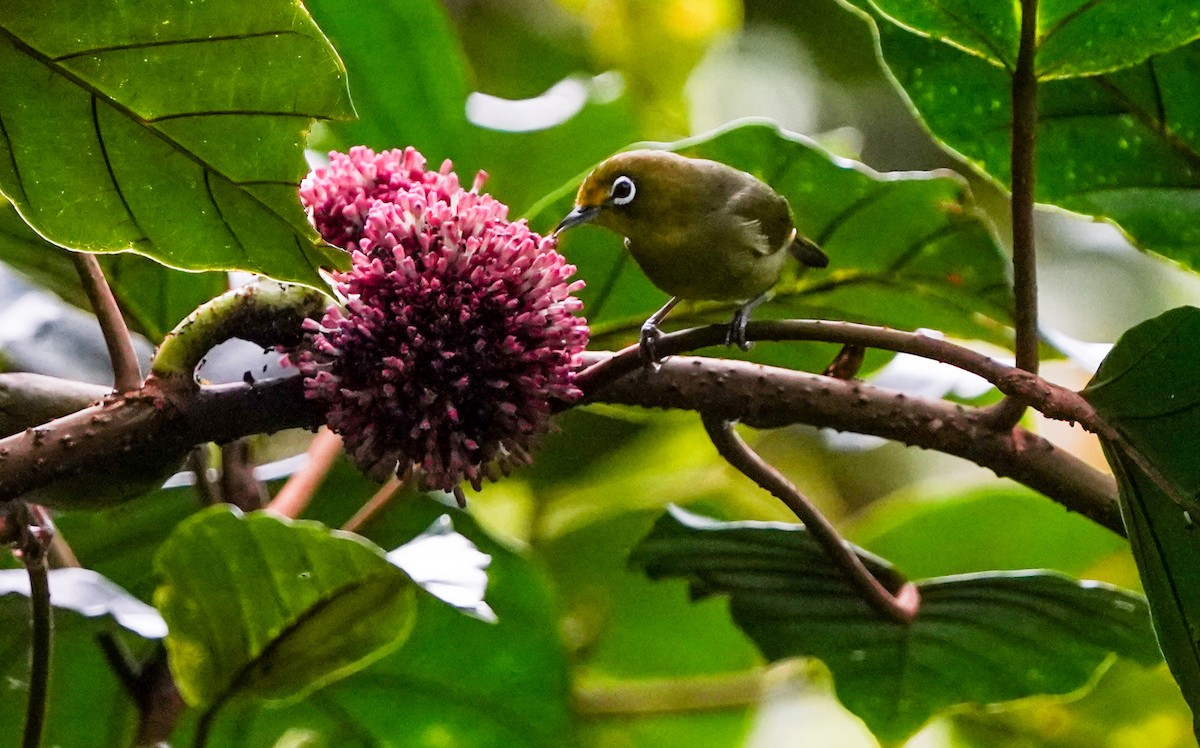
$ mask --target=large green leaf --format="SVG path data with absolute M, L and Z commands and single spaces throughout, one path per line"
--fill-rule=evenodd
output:
M 684 154 L 721 161 L 761 177 L 789 200 L 800 231 L 821 243 L 831 257 L 830 267 L 781 282 L 775 300 L 761 308 L 761 316 L 801 316 L 862 321 L 904 328 L 930 327 L 958 336 L 1008 344 L 1011 307 L 1003 256 L 987 222 L 973 206 L 964 181 L 949 172 L 879 174 L 859 163 L 833 157 L 811 141 L 763 122 L 751 122 L 667 146 Z M 602 230 L 584 228 L 565 236 L 562 249 L 590 285 L 583 293 L 593 327 L 593 340 L 602 346 L 611 334 L 626 340 L 665 299 L 641 274 L 634 263 L 626 261 L 618 238 Z M 549 229 L 569 210 L 577 180 L 539 205 L 531 220 L 535 227 Z M 702 304 L 673 313 L 671 321 L 728 320 L 729 308 Z
M 1090 76 L 1138 64 L 1154 54 L 1165 52 L 1200 37 L 1200 13 L 1189 0 L 1151 0 L 1135 3 L 1112 0 L 1061 0 L 1041 3 L 1036 24 L 1037 43 L 1035 70 L 1040 79 Z M 953 45 L 996 65 L 1012 70 L 1016 66 L 1021 20 L 1021 3 L 995 0 L 945 0 L 933 4 L 925 0 L 871 0 L 874 9 L 892 22 L 939 41 Z
M 1117 553 L 1127 552 L 1128 546 L 1120 536 L 1022 486 L 1009 483 L 997 483 L 966 490 L 955 488 L 945 496 L 930 495 L 928 488 L 908 491 L 872 505 L 863 520 L 847 533 L 857 543 L 886 558 L 917 578 L 1005 569 L 1050 569 L 1073 575 L 1083 574 L 1089 567 Z M 996 532 L 995 517 L 1004 517 L 1004 532 Z
M 375 748 L 379 746 L 461 746 L 473 748 L 556 748 L 573 745 L 567 667 L 559 632 L 555 603 L 542 572 L 530 561 L 492 541 L 463 513 L 453 514 L 454 527 L 492 557 L 487 598 L 499 618 L 497 623 L 487 623 L 464 615 L 430 596 L 420 595 L 416 625 L 404 646 L 362 671 L 317 692 L 302 701 L 282 709 L 264 708 L 253 703 L 231 708 L 215 727 L 209 744 L 255 748 L 279 745 L 280 736 L 301 731 L 310 741 L 306 745 L 334 748 Z M 415 495 L 411 501 L 397 502 L 387 508 L 384 532 L 373 537 L 388 546 L 409 540 L 414 529 L 426 526 L 447 507 Z M 344 503 L 355 497 L 343 494 Z
M 184 0 L 95 3 L 84 0 L 59 0 L 49 3 L 11 2 L 0 9 L 0 189 L 38 232 L 57 244 L 96 253 L 132 249 L 174 267 L 193 269 L 242 269 L 317 284 L 316 267 L 337 261 L 339 254 L 325 246 L 308 224 L 295 190 L 306 170 L 301 151 L 311 121 L 352 115 L 341 62 L 297 0 L 267 0 L 250 4 L 226 0 L 198 4 Z
M 1131 458 L 1122 444 L 1105 443 L 1105 450 L 1119 482 L 1122 512 L 1148 599 L 1162 650 L 1189 703 L 1200 701 L 1200 580 L 1195 572 L 1200 564 L 1200 537 L 1192 514 L 1175 501 L 1183 496 L 1193 501 L 1200 492 L 1200 463 L 1196 458 L 1200 445 L 1200 387 L 1196 375 L 1200 362 L 1200 350 L 1195 343 L 1200 332 L 1200 309 L 1185 307 L 1167 312 L 1128 331 L 1115 346 L 1083 393 L 1107 422 L 1118 429 L 1170 486 L 1170 493 Z
M 1039 86 L 1036 200 L 1118 223 L 1137 245 L 1200 269 L 1200 58 L 1200 41 L 1162 52 L 1130 68 L 1090 77 L 1045 82 Z M 933 135 L 984 175 L 1007 187 L 1010 181 L 1011 78 L 1005 69 L 931 39 L 912 34 L 875 14 L 873 20 L 883 61 Z M 1094 44 L 1124 43 L 1124 32 L 1092 40 Z
M 163 581 L 153 597 L 169 626 L 167 645 L 173 675 L 184 699 L 193 706 L 213 710 L 234 696 L 249 695 L 273 701 L 294 699 L 363 668 L 404 641 L 414 622 L 415 585 L 405 574 L 386 560 L 381 550 L 357 536 L 331 532 L 314 522 L 289 522 L 263 512 L 244 516 L 228 506 L 218 506 L 200 513 L 182 523 L 156 554 L 155 567 Z
M 1040 571 L 982 573 L 929 579 L 918 583 L 922 608 L 910 626 L 902 626 L 872 610 L 801 527 L 774 523 L 722 523 L 675 510 L 664 516 L 631 556 L 652 577 L 685 577 L 696 595 L 728 594 L 733 617 L 770 660 L 810 655 L 822 659 L 833 673 L 839 698 L 879 736 L 890 741 L 908 736 L 938 712 L 961 703 L 993 704 L 1036 694 L 1065 694 L 1086 686 L 1114 652 L 1148 663 L 1158 661 L 1144 602 L 1138 595 L 1098 583 L 1076 581 L 1057 573 Z M 867 564 L 885 579 L 895 572 L 882 559 L 866 557 Z

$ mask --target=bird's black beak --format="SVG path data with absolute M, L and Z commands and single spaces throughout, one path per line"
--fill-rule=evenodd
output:
M 597 205 L 591 206 L 586 206 L 578 205 L 558 224 L 553 233 L 556 234 L 564 230 L 593 220 L 601 212 L 601 206 Z

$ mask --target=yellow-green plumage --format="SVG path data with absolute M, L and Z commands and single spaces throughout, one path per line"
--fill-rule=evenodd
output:
M 600 208 L 590 222 L 625 236 L 627 249 L 655 286 L 677 298 L 695 300 L 746 300 L 768 291 L 779 278 L 795 233 L 787 201 L 756 177 L 718 162 L 684 157 L 668 151 L 638 150 L 617 154 L 602 163 L 588 175 L 578 191 L 576 206 Z M 610 194 L 615 180 L 623 176 L 631 179 L 637 191 L 627 205 L 614 205 Z
M 560 223 L 556 232 L 588 221 L 625 236 L 627 249 L 651 281 L 673 298 L 642 326 L 641 349 L 647 363 L 657 363 L 656 341 L 661 334 L 657 326 L 680 300 L 747 301 L 735 313 L 727 340 L 748 348 L 745 329 L 752 309 L 763 300 L 778 280 L 786 258 L 791 255 L 807 266 L 825 267 L 829 260 L 812 241 L 798 237 L 787 201 L 758 178 L 715 161 L 685 157 L 668 151 L 636 150 L 614 155 L 597 166 L 585 179 L 577 193 L 574 210 Z

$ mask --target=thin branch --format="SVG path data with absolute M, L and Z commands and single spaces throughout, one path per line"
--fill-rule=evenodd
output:
M 810 535 L 847 577 L 848 580 L 877 612 L 903 625 L 909 625 L 918 613 L 920 601 L 919 591 L 911 582 L 905 582 L 895 594 L 869 571 L 851 545 L 842 539 L 836 529 L 796 487 L 748 446 L 737 433 L 732 422 L 702 412 L 702 422 L 716 449 L 730 464 L 785 504 L 801 521 Z
M 405 486 L 406 482 L 393 475 L 380 488 L 340 529 L 350 532 L 358 532 L 360 528 L 374 520 L 377 515 L 398 495 Z
M 266 507 L 272 511 L 286 517 L 293 518 L 300 516 L 308 505 L 316 491 L 324 480 L 342 450 L 342 438 L 323 426 L 317 433 L 310 444 L 307 453 L 308 461 L 302 468 L 292 475 Z
M 26 568 L 30 583 L 31 639 L 31 659 L 26 711 L 21 748 L 39 748 L 43 736 L 48 702 L 52 652 L 53 622 L 48 575 L 48 554 L 54 528 L 47 512 L 39 506 L 19 502 L 7 513 L 6 526 L 17 529 L 16 552 Z
M 70 252 L 83 286 L 102 329 L 109 354 L 114 374 L 114 390 L 119 393 L 136 390 L 143 380 L 130 333 L 117 303 L 95 256 L 86 252 Z
M 233 505 L 246 512 L 262 509 L 266 503 L 267 495 L 262 482 L 255 477 L 254 470 L 255 466 L 252 459 L 248 436 L 225 444 L 221 449 L 222 466 L 220 479 L 221 495 L 225 502 Z
M 636 715 L 689 714 L 698 712 L 759 705 L 771 682 L 780 682 L 785 676 L 774 673 L 778 668 L 764 668 L 740 672 L 680 678 L 660 678 L 613 682 L 607 678 L 596 682 L 576 682 L 572 688 L 571 700 L 573 711 L 584 718 L 625 717 Z M 800 670 L 794 661 L 783 661 L 783 669 Z
M 213 471 L 210 467 L 209 444 L 200 444 L 189 453 L 187 459 L 187 468 L 194 474 L 194 487 L 201 502 L 204 506 L 213 506 L 222 502 L 222 498 L 213 478 Z
M 1012 77 L 1011 99 L 1012 119 L 1011 162 L 1011 209 L 1013 241 L 1014 322 L 1016 338 L 1016 367 L 1036 375 L 1039 367 L 1038 303 L 1034 215 L 1036 168 L 1037 95 L 1038 87 L 1036 68 L 1038 0 L 1021 0 L 1021 22 L 1018 55 Z M 989 411 L 998 427 L 1013 427 L 1022 416 L 1026 403 L 1014 398 L 1007 398 Z

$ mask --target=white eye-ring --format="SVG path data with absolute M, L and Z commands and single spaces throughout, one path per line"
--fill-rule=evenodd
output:
M 636 188 L 633 180 L 626 176 L 619 176 L 613 183 L 611 190 L 612 201 L 616 205 L 622 206 L 630 203 L 633 199 L 636 193 Z

